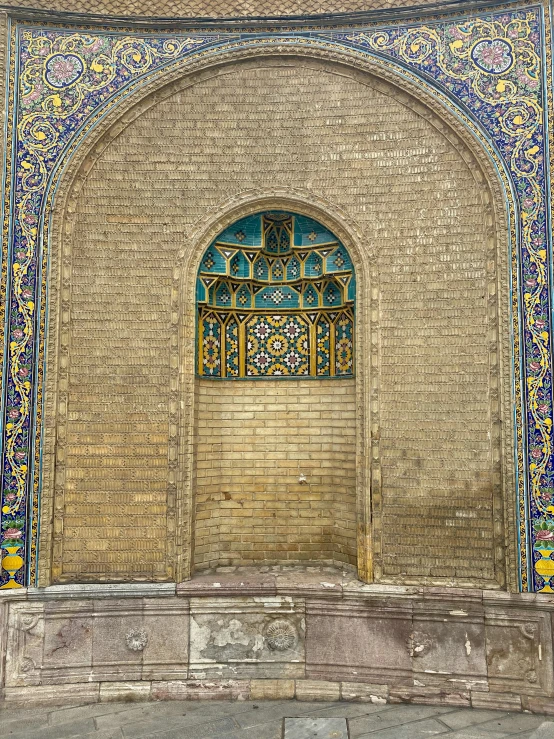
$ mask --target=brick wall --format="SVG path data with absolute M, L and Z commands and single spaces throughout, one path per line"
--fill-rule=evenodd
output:
M 159 252 L 152 255 L 151 232 L 138 233 L 131 213 L 121 218 L 106 212 L 106 192 L 103 188 L 101 169 L 91 180 L 86 200 L 82 205 L 74 244 L 84 246 L 73 250 L 72 277 L 70 368 L 68 403 L 68 440 L 66 466 L 63 575 L 161 578 L 166 573 L 166 502 L 167 476 L 170 296 L 173 256 L 171 250 L 162 248 L 163 238 L 158 237 Z
M 297 15 L 302 16 L 329 13 L 340 13 L 423 4 L 433 0 L 368 0 L 281 0 L 100 0 L 92 6 L 88 0 L 8 0 L 3 4 L 9 7 L 26 7 L 51 11 L 56 10 L 70 12 L 108 14 L 115 16 L 130 15 L 141 15 L 155 17 L 187 17 L 214 18 L 276 16 L 286 16 Z
M 226 72 L 185 89 L 146 111 L 109 146 L 94 166 L 78 199 L 73 244 L 70 365 L 63 555 L 63 573 L 70 579 L 161 577 L 167 572 L 165 517 L 166 513 L 171 283 L 177 253 L 199 220 L 243 190 L 287 188 L 309 192 L 340 207 L 364 234 L 363 247 L 378 254 L 381 356 L 372 359 L 381 392 L 382 529 L 377 531 L 378 560 L 385 579 L 437 575 L 448 578 L 492 576 L 492 470 L 488 332 L 490 328 L 485 295 L 486 239 L 482 191 L 458 150 L 428 121 L 400 102 L 392 88 L 383 92 L 316 62 L 268 60 L 227 67 Z M 220 383 L 218 393 L 246 393 L 248 385 Z M 218 411 L 210 435 L 222 433 Z M 308 406 L 316 385 L 303 389 Z M 211 555 L 199 538 L 198 556 Z M 223 456 L 223 470 L 229 471 L 231 456 Z M 251 454 L 252 445 L 245 442 L 243 454 Z M 244 458 L 246 470 L 257 460 Z M 283 381 L 283 394 L 294 387 Z
M 461 192 L 441 194 L 449 185 L 436 180 L 434 196 L 415 179 L 412 197 L 419 202 L 419 210 L 412 213 L 415 222 L 408 223 L 405 218 L 391 219 L 390 238 L 384 241 L 380 260 L 381 278 L 381 384 L 380 388 L 381 454 L 383 481 L 383 571 L 388 576 L 437 577 L 449 571 L 454 577 L 493 580 L 493 472 L 491 463 L 489 375 L 489 349 L 484 316 L 487 285 L 487 267 L 482 228 L 477 229 L 461 216 L 467 197 Z M 434 197 L 444 202 L 432 238 L 425 234 L 425 221 L 435 206 Z M 427 174 L 432 182 L 436 173 Z
M 223 381 L 198 380 L 198 415 L 195 568 L 219 564 L 258 563 L 271 561 L 324 559 L 356 564 L 355 435 L 355 380 L 296 380 Z M 301 472 L 308 483 L 298 483 Z

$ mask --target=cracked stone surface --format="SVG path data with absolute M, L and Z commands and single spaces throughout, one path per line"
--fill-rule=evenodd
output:
M 290 700 L 286 701 L 181 701 L 126 703 L 99 703 L 88 705 L 56 707 L 18 707 L 4 705 L 0 711 L 0 739 L 16 737 L 23 739 L 64 739 L 68 738 L 113 739 L 283 739 L 284 718 L 302 719 L 295 733 L 287 728 L 286 739 L 329 739 L 325 733 L 306 733 L 305 728 L 323 726 L 343 739 L 345 719 L 349 721 L 350 739 L 427 739 L 434 736 L 452 739 L 554 739 L 554 723 L 546 716 L 443 706 L 406 705 L 388 704 L 307 702 Z M 317 725 L 315 719 L 328 719 L 325 723 Z

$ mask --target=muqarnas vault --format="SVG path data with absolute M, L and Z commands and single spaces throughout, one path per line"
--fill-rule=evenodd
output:
M 202 259 L 198 281 L 199 326 L 198 351 L 198 375 L 208 377 L 303 377 L 352 376 L 354 371 L 354 321 L 355 279 L 353 266 L 346 249 L 323 227 L 309 218 L 285 213 L 264 213 L 241 221 L 225 231 L 209 248 Z

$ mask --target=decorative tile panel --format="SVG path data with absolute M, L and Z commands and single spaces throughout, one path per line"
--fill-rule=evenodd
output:
M 217 377 L 221 376 L 221 326 L 220 322 L 213 313 L 208 313 L 201 321 L 202 333 L 200 338 L 201 344 L 201 351 L 200 355 L 201 365 L 201 371 L 204 376 Z
M 248 321 L 247 328 L 247 376 L 251 377 L 264 376 L 299 376 L 308 375 L 309 351 L 308 324 L 302 317 L 293 315 L 272 315 L 270 316 L 255 316 Z
M 198 278 L 198 353 L 202 360 L 197 363 L 200 376 L 233 378 L 244 377 L 352 376 L 354 372 L 354 303 L 355 299 L 354 268 L 347 250 L 328 230 L 312 219 L 295 214 L 267 212 L 240 221 L 217 238 L 201 259 Z M 238 248 L 222 241 L 229 233 L 240 236 L 246 244 Z M 219 370 L 219 366 L 227 368 L 223 374 Z M 222 332 L 224 325 L 233 327 Z

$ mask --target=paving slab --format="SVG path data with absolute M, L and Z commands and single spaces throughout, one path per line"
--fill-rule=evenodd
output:
M 472 726 L 481 724 L 490 721 L 498 720 L 504 718 L 507 714 L 505 712 L 483 709 L 462 709 L 445 715 L 441 717 L 442 722 L 454 730 L 460 730 Z
M 99 715 L 95 720 L 98 728 L 110 728 L 116 725 L 127 727 L 137 724 L 142 725 L 151 723 L 155 726 L 164 721 L 168 728 L 175 723 L 185 726 L 197 722 L 205 722 L 218 718 L 224 718 L 237 712 L 242 712 L 246 710 L 245 703 L 216 702 L 169 701 L 164 702 L 127 705 L 127 710 Z
M 168 723 L 163 718 L 141 725 L 140 723 L 122 727 L 125 739 L 145 739 L 151 736 L 164 736 L 169 733 L 168 729 L 174 732 L 179 732 L 180 739 L 214 739 L 232 734 L 239 728 L 235 721 L 230 717 L 204 721 L 195 721 L 188 723 L 181 722 L 174 718 Z
M 366 703 L 344 702 L 336 703 L 328 707 L 317 706 L 315 711 L 309 711 L 316 713 L 318 717 L 333 717 L 351 719 L 359 717 L 366 716 L 376 713 L 382 714 L 389 710 L 393 710 L 398 707 L 390 704 L 384 705 L 375 705 Z M 303 711 L 294 711 L 297 716 L 306 713 Z
M 53 726 L 45 726 L 39 729 L 34 728 L 32 731 L 28 731 L 22 726 L 19 727 L 19 731 L 14 735 L 21 739 L 51 739 L 73 739 L 92 732 L 95 728 L 94 721 L 91 717 L 87 719 L 79 720 Z
M 199 724 L 195 724 L 191 726 L 174 727 L 168 731 L 164 731 L 164 726 L 162 722 L 152 734 L 145 734 L 129 733 L 124 726 L 123 731 L 125 739 L 135 739 L 135 737 L 147 737 L 152 736 L 161 739 L 223 739 L 223 737 L 233 737 L 237 734 L 238 727 L 235 721 L 230 717 Z
M 491 731 L 502 732 L 507 736 L 516 735 L 523 732 L 537 729 L 544 721 L 544 717 L 529 714 L 517 713 L 508 713 L 503 716 L 484 723 L 478 727 L 484 732 Z M 550 739 L 554 739 L 553 735 Z
M 108 721 L 113 722 L 115 715 L 122 714 L 131 712 L 133 708 L 136 708 L 136 704 L 124 704 L 96 703 L 76 707 L 64 708 L 59 708 L 55 710 L 50 709 L 48 716 L 48 721 L 49 725 L 53 725 L 62 724 L 82 719 L 104 716 L 108 716 Z
M 453 712 L 452 707 L 445 707 L 414 705 L 397 705 L 393 707 L 383 706 L 384 710 L 372 713 L 368 715 L 350 719 L 350 734 L 353 739 L 357 739 L 371 733 L 394 727 L 398 727 L 407 724 L 414 724 L 421 720 L 439 716 L 444 713 Z M 449 731 L 446 726 L 441 724 L 443 732 Z
M 21 737 L 22 733 L 22 726 L 27 734 L 34 730 L 41 731 L 45 724 L 45 718 L 38 718 L 34 719 L 27 716 L 26 718 L 17 720 L 12 720 L 4 722 L 0 722 L 0 739 L 10 739 L 13 737 Z
M 283 733 L 282 723 L 274 722 L 263 724 L 240 731 L 240 739 L 282 739 Z
M 112 729 L 106 729 L 83 735 L 80 739 L 124 739 L 124 735 L 119 727 Z
M 233 717 L 241 729 L 249 728 L 270 723 L 277 723 L 281 725 L 284 718 L 291 716 L 291 704 L 288 702 L 284 703 L 279 703 L 272 705 L 262 704 L 260 708 L 256 708 L 236 714 Z M 307 714 L 318 710 L 313 708 L 307 711 L 301 710 L 297 712 L 293 711 L 298 715 Z
M 479 727 L 470 727 L 470 728 L 457 731 L 453 733 L 449 733 L 444 736 L 450 739 L 506 739 L 507 735 L 503 732 L 489 731 L 485 732 L 479 729 Z M 521 739 L 521 735 L 517 733 L 515 739 Z
M 445 725 L 434 719 L 427 719 L 418 722 L 398 725 L 384 729 L 379 729 L 371 733 L 351 735 L 354 739 L 428 739 L 426 738 L 442 735 L 447 735 L 448 730 Z
M 284 739 L 349 739 L 346 719 L 342 718 L 284 718 Z
M 548 721 L 543 723 L 530 735 L 530 739 L 554 739 L 554 722 Z
M 350 739 L 427 739 L 435 736 L 447 739 L 554 739 L 554 721 L 547 716 L 446 706 L 435 706 L 392 704 L 381 705 L 351 702 L 309 702 L 290 700 L 268 701 L 183 701 L 176 700 L 138 703 L 115 703 L 43 707 L 36 710 L 4 704 L 0 710 L 0 739 L 138 739 L 283 739 L 284 718 L 303 720 L 307 726 L 317 726 L 316 719 L 335 730 L 330 720 L 341 723 L 343 733 L 345 723 L 349 725 Z M 308 735 L 309 739 L 319 739 L 317 735 Z

